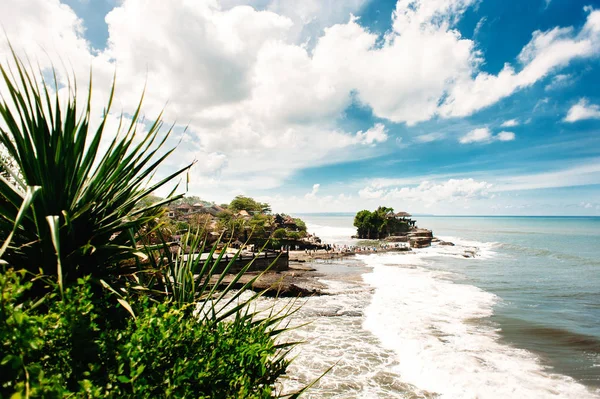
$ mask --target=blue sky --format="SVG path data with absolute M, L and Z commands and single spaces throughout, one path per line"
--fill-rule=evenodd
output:
M 353 211 L 384 205 L 416 213 L 506 215 L 600 215 L 600 2 L 572 0 L 351 0 L 345 1 L 239 0 L 163 1 L 117 0 L 23 0 L 19 7 L 2 10 L 0 19 L 13 43 L 35 57 L 43 50 L 69 61 L 77 75 L 93 65 L 97 88 L 109 82 L 116 70 L 119 105 L 127 113 L 146 83 L 146 113 L 151 118 L 166 104 L 165 120 L 182 122 L 174 129 L 181 144 L 164 172 L 196 158 L 189 192 L 217 202 L 226 202 L 236 194 L 246 194 L 271 202 L 277 212 Z

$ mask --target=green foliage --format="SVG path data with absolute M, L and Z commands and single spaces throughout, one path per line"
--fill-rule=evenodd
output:
M 354 218 L 354 226 L 357 227 L 357 234 L 359 238 L 368 239 L 377 239 L 386 237 L 395 234 L 408 231 L 409 227 L 405 221 L 399 220 L 393 217 L 394 212 L 393 208 L 379 206 L 378 209 L 372 212 L 365 210 L 359 211 Z
M 219 230 L 225 235 L 225 237 L 237 239 L 244 239 L 246 233 L 245 232 L 248 227 L 247 221 L 245 219 L 237 217 L 232 213 L 228 209 L 227 211 L 221 212 L 217 215 L 218 219 L 217 226 Z
M 270 205 L 266 203 L 260 203 L 249 197 L 238 195 L 231 202 L 228 207 L 229 210 L 233 212 L 238 212 L 244 210 L 252 214 L 257 213 L 270 213 L 271 211 Z
M 246 264 L 227 286 L 222 281 L 235 263 L 237 255 L 221 270 L 223 253 L 213 261 L 216 243 L 207 260 L 171 252 L 163 237 L 176 227 L 165 220 L 164 205 L 180 197 L 169 195 L 164 201 L 151 193 L 184 172 L 188 166 L 151 185 L 150 179 L 171 151 L 161 152 L 166 138 L 159 139 L 160 121 L 154 122 L 143 137 L 135 139 L 140 107 L 134 113 L 130 126 L 116 135 L 105 152 L 98 150 L 112 99 L 112 93 L 98 130 L 89 129 L 91 86 L 83 115 L 78 118 L 76 96 L 71 93 L 62 108 L 58 96 L 52 97 L 41 75 L 28 70 L 15 56 L 16 74 L 0 65 L 7 91 L 0 98 L 1 133 L 0 148 L 8 154 L 0 160 L 0 240 L 5 243 L 0 250 L 0 346 L 0 398 L 59 398 L 68 397 L 113 398 L 197 397 L 202 398 L 265 398 L 275 396 L 275 381 L 284 374 L 288 364 L 285 355 L 293 343 L 280 343 L 279 336 L 287 331 L 287 320 L 295 310 L 290 306 L 278 311 L 255 312 L 254 304 L 262 293 L 241 297 L 261 275 L 257 275 L 240 288 L 238 283 L 251 264 Z M 233 235 L 246 230 L 245 221 L 225 212 L 222 218 Z M 183 247 L 195 249 L 204 245 L 202 236 L 188 233 Z M 270 219 L 256 216 L 252 220 L 266 228 Z M 271 212 L 267 204 L 257 203 L 261 212 Z M 103 280 L 110 276 L 110 285 Z
M 305 232 L 307 231 L 307 227 L 305 222 L 302 219 L 298 218 L 294 218 L 294 220 L 299 230 Z
M 5 127 L 0 129 L 0 144 L 15 164 L 17 186 L 0 175 L 0 240 L 5 240 L 15 224 L 17 229 L 3 257 L 16 269 L 26 269 L 34 273 L 41 267 L 46 275 L 53 275 L 67 283 L 89 274 L 102 278 L 116 273 L 114 267 L 119 261 L 142 255 L 135 249 L 136 235 L 146 223 L 155 219 L 162 205 L 177 198 L 172 196 L 160 202 L 136 208 L 155 191 L 186 170 L 187 166 L 149 186 L 149 182 L 159 166 L 173 150 L 162 153 L 161 148 L 169 133 L 160 138 L 161 120 L 154 121 L 139 139 L 137 133 L 141 104 L 132 116 L 130 124 L 109 143 L 108 149 L 101 150 L 100 146 L 113 97 L 114 86 L 99 127 L 93 132 L 90 127 L 90 112 L 91 84 L 83 114 L 78 116 L 78 103 L 72 87 L 67 87 L 69 95 L 64 106 L 57 93 L 51 94 L 40 73 L 29 69 L 15 56 L 16 73 L 0 65 L 6 89 L 0 102 L 0 116 Z M 16 223 L 18 214 L 26 196 L 27 186 L 38 193 L 26 210 L 20 223 Z
M 186 310 L 163 304 L 152 307 L 140 318 L 135 321 L 134 330 L 118 355 L 117 363 L 124 366 L 119 382 L 128 383 L 127 396 L 139 398 L 173 397 L 224 398 L 270 398 L 274 391 L 275 379 L 284 372 L 288 362 L 281 357 L 265 325 L 252 325 L 241 318 L 219 323 L 199 323 L 192 317 L 187 316 Z
M 201 199 L 200 197 L 196 196 L 183 196 L 185 197 L 173 201 L 173 205 L 179 205 L 183 204 L 192 205 L 199 203 L 205 206 L 209 206 L 213 205 L 209 202 Z
M 48 309 L 34 308 L 29 300 L 23 300 L 32 284 L 23 281 L 23 275 L 10 270 L 0 275 L 1 300 L 0 313 L 0 397 L 10 397 L 14 394 L 30 398 L 91 397 L 154 398 L 167 397 L 230 398 L 270 398 L 275 394 L 274 381 L 283 374 L 289 363 L 284 357 L 286 345 L 276 345 L 273 339 L 276 316 L 256 321 L 247 311 L 234 313 L 235 317 L 224 320 L 199 319 L 193 316 L 190 305 L 180 306 L 170 302 L 158 303 L 143 298 L 137 305 L 139 317 L 125 323 L 119 328 L 108 328 L 102 317 L 105 307 L 90 291 L 89 279 L 83 279 L 65 290 L 64 298 L 47 298 L 51 303 Z
M 105 371 L 101 365 L 106 364 L 106 351 L 112 348 L 106 339 L 109 334 L 103 333 L 99 325 L 100 315 L 95 311 L 89 279 L 80 279 L 78 283 L 65 289 L 62 299 L 58 298 L 57 289 L 47 296 L 48 307 L 33 305 L 31 300 L 26 299 L 32 284 L 24 280 L 25 272 L 17 273 L 9 269 L 0 275 L 0 286 L 2 293 L 0 312 L 1 361 L 0 366 L 0 397 L 9 397 L 14 393 L 20 393 L 22 397 L 62 397 L 70 391 L 78 391 L 92 379 L 98 384 L 105 382 Z M 106 303 L 101 308 L 106 309 Z
M 287 232 L 285 228 L 277 228 L 273 233 L 273 238 L 280 239 L 286 238 L 287 236 Z
M 302 232 L 297 232 L 293 231 L 287 233 L 287 238 L 293 240 L 298 240 L 303 237 Z

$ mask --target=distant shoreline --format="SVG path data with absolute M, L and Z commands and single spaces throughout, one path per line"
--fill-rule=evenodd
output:
M 418 214 L 413 214 L 414 217 L 429 217 L 452 218 L 533 218 L 572 219 L 600 219 L 600 215 L 562 215 L 558 216 L 554 215 L 445 215 L 423 214 Z M 354 217 L 356 213 L 352 212 L 311 212 L 309 213 L 290 213 L 296 216 L 336 216 L 345 217 L 349 216 Z

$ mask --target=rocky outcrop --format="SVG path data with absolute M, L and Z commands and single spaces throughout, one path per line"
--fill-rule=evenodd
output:
M 385 239 L 386 242 L 408 242 L 409 240 L 408 236 L 406 235 L 400 235 L 398 236 L 390 236 L 386 238 Z
M 414 229 L 408 233 L 407 237 L 412 248 L 422 248 L 431 246 L 431 243 L 433 239 L 433 234 L 431 230 L 423 229 Z
M 451 242 L 441 241 L 440 241 L 438 245 L 447 246 L 455 246 L 455 244 Z

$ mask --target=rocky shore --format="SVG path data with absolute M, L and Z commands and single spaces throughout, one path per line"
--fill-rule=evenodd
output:
M 264 295 L 270 297 L 304 297 L 316 295 L 323 295 L 326 286 L 316 279 L 323 276 L 313 268 L 304 264 L 291 261 L 288 270 L 276 272 L 267 272 L 261 274 L 251 287 L 256 292 L 264 291 Z M 249 282 L 259 274 L 259 272 L 248 272 L 237 281 L 233 288 L 240 288 Z M 226 276 L 220 285 L 225 286 L 231 283 L 236 276 L 232 274 Z
M 252 284 L 252 289 L 257 292 L 264 291 L 264 296 L 275 297 L 303 297 L 326 294 L 326 286 L 317 280 L 324 275 L 312 267 L 311 263 L 317 261 L 332 261 L 360 254 L 385 253 L 392 252 L 410 252 L 414 249 L 430 247 L 434 243 L 439 246 L 455 246 L 454 243 L 441 240 L 433 236 L 432 230 L 424 229 L 413 229 L 408 233 L 396 236 L 391 236 L 385 239 L 383 245 L 370 247 L 360 246 L 336 250 L 325 248 L 311 250 L 289 251 L 289 266 L 286 270 L 270 271 L 264 273 Z M 259 271 L 247 272 L 234 286 L 239 289 L 261 273 Z M 477 256 L 477 248 L 464 250 L 462 257 L 471 258 Z M 221 284 L 225 287 L 234 279 L 235 275 L 227 275 Z M 398 245 L 398 243 L 406 243 L 406 245 Z

